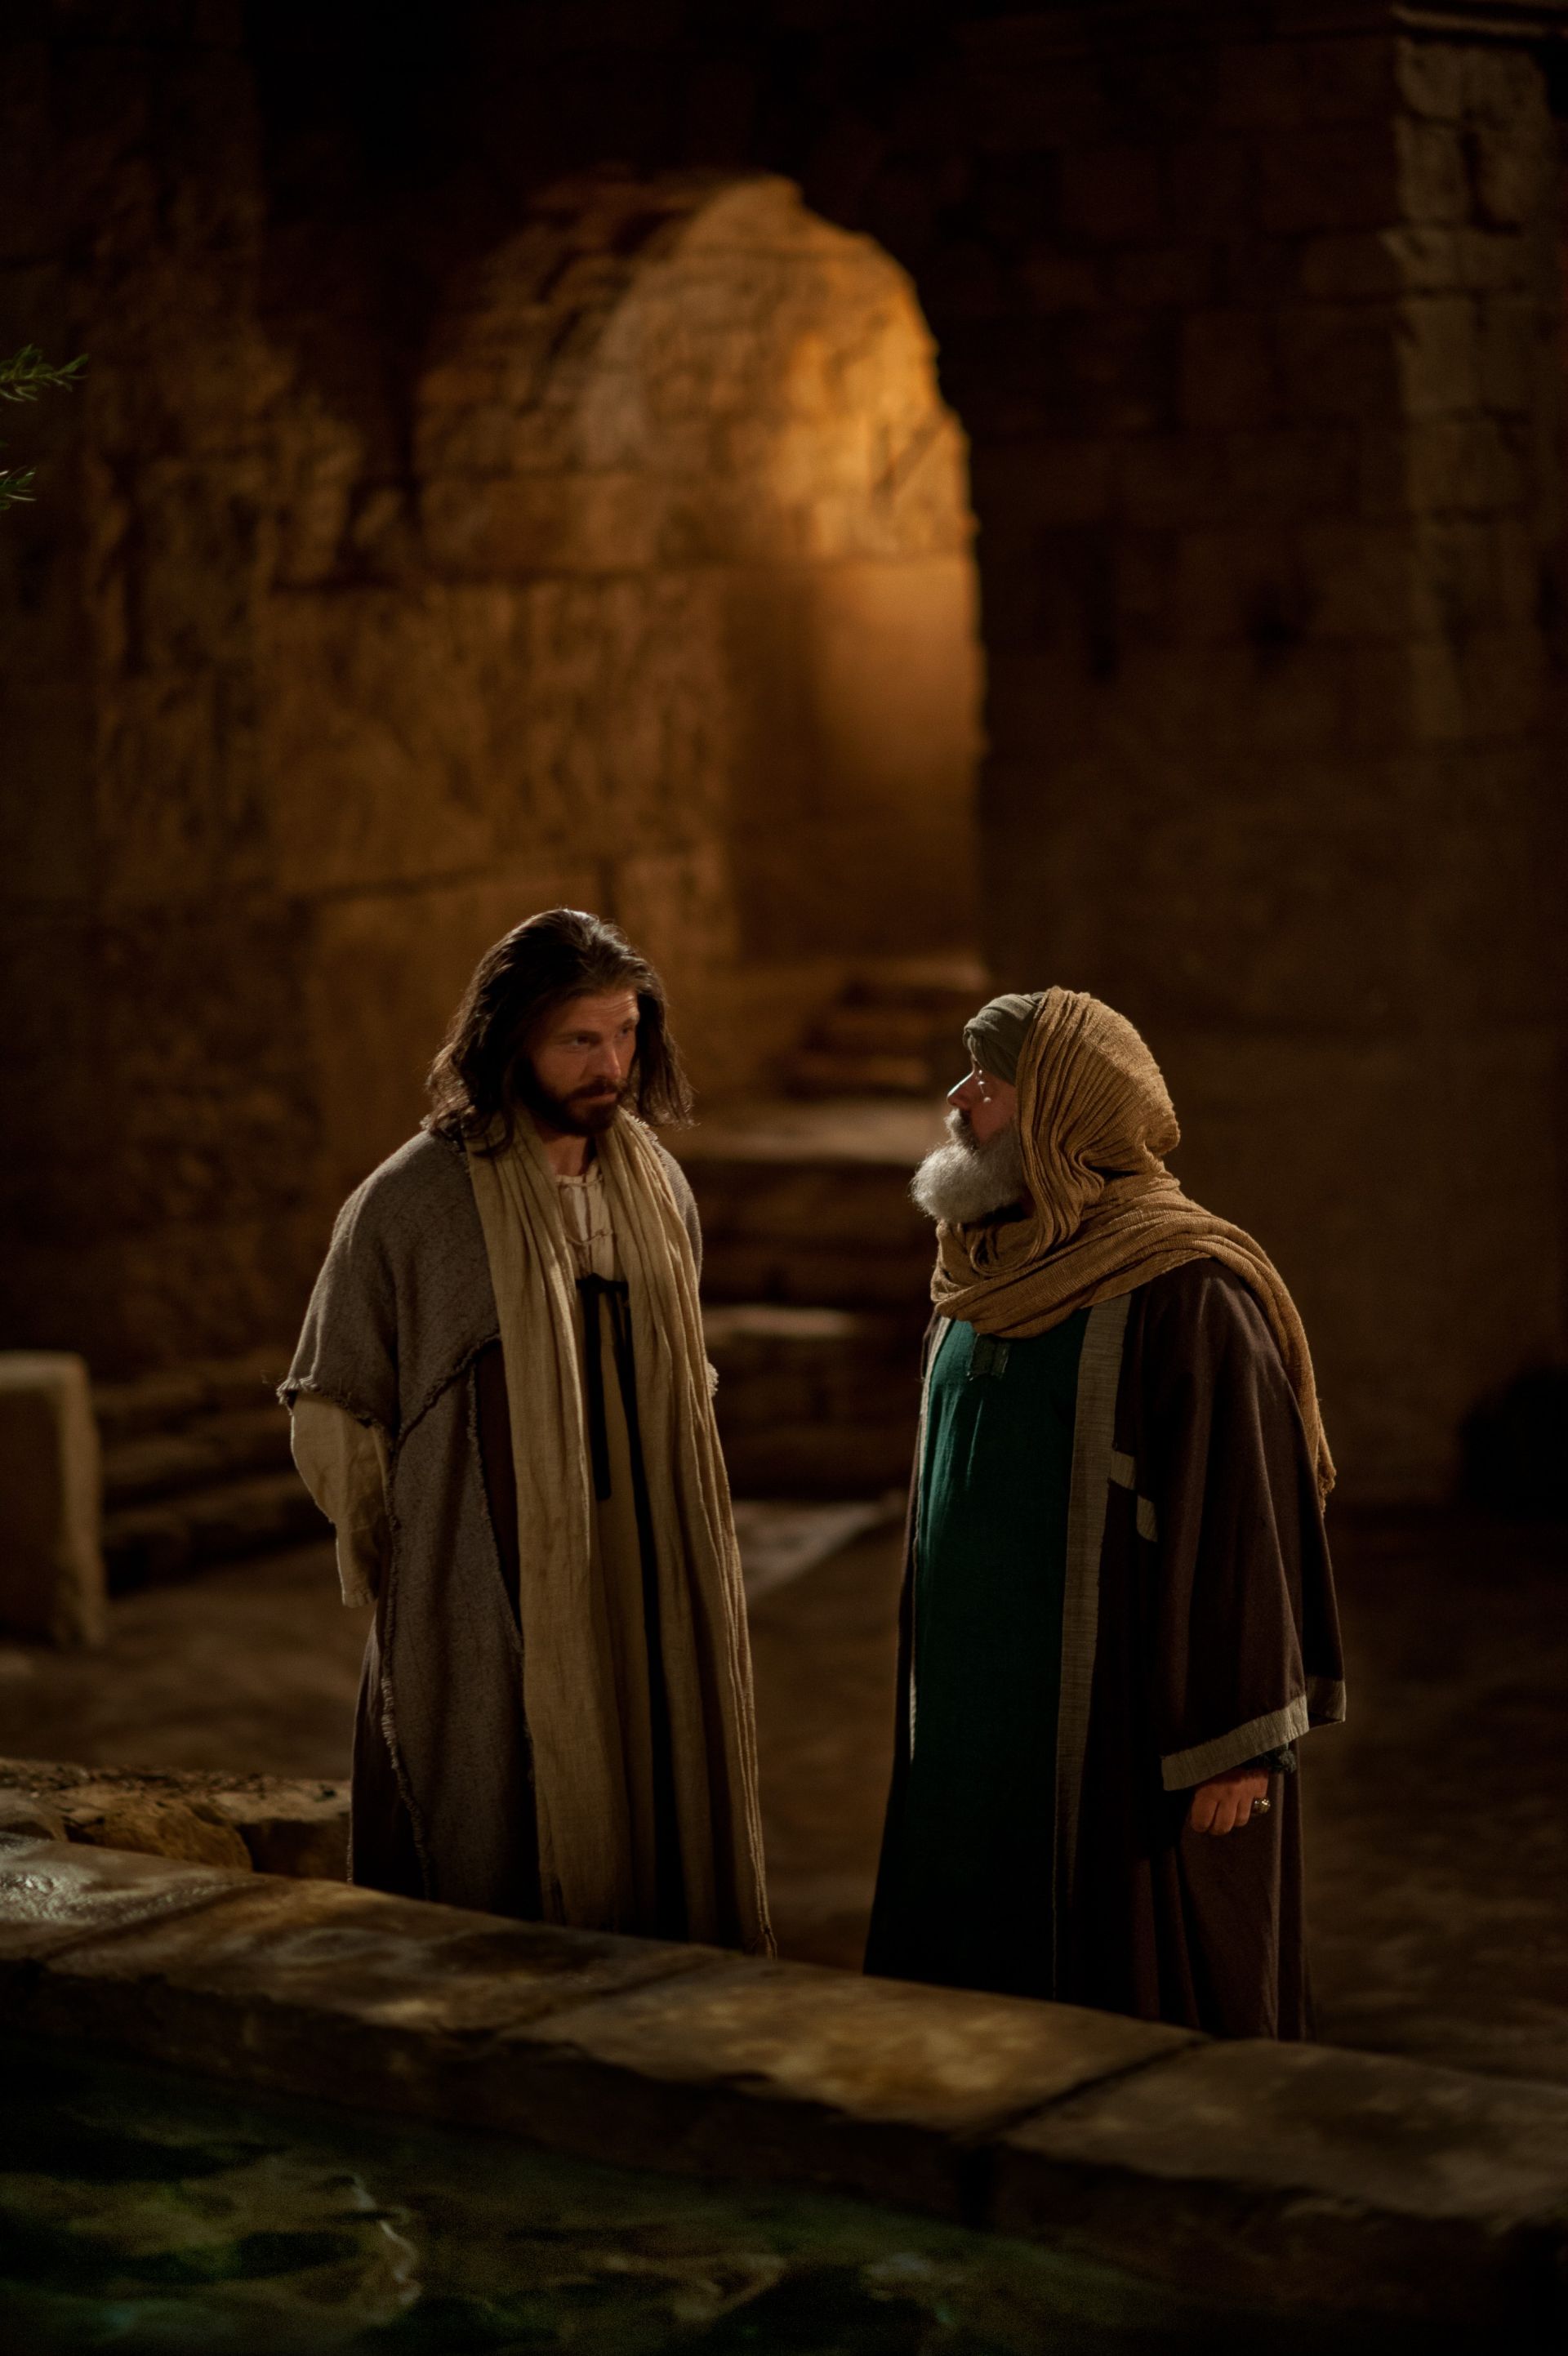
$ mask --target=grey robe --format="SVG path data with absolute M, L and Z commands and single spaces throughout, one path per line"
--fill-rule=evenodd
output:
M 485 1435 L 507 1430 L 499 1323 L 484 1242 L 462 1146 L 423 1133 L 401 1148 L 360 1186 L 340 1210 L 282 1397 L 288 1406 L 304 1391 L 329 1400 L 386 1436 L 390 1548 L 364 1663 L 354 1752 L 350 1879 L 480 1911 L 529 1915 L 537 1910 L 535 1834 L 516 1591 L 518 1545 L 510 1465 L 484 1449 Z M 694 1201 L 680 1165 L 660 1149 L 700 1265 L 701 1242 Z

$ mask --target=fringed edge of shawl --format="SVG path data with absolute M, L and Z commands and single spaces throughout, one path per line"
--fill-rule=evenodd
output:
M 387 1430 L 381 1419 L 361 1406 L 348 1395 L 309 1377 L 289 1377 L 277 1387 L 274 1397 L 291 1413 L 296 1398 L 302 1396 L 316 1398 L 340 1409 L 363 1427 Z

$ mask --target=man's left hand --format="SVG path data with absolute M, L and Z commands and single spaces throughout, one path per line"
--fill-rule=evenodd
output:
M 1253 1800 L 1266 1797 L 1269 1779 L 1264 1772 L 1237 1772 L 1213 1777 L 1196 1787 L 1187 1823 L 1193 1831 L 1226 1835 L 1251 1821 Z

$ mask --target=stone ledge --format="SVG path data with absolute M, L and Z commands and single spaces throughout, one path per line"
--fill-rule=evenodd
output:
M 1477 2320 L 1511 2347 L 1539 2344 L 1561 2319 L 1556 2273 L 1568 2207 L 1568 2092 L 1330 2050 L 1219 2044 L 1094 2011 L 888 1983 L 699 1948 L 565 1932 L 384 1897 L 345 1885 L 227 1873 L 144 1857 L 16 1837 L 0 1841 L 0 1997 L 12 2030 L 107 2045 L 158 2063 L 292 2094 L 512 2133 L 546 2148 L 622 2165 L 805 2185 L 923 2209 L 1103 2260 L 1156 2281 L 1282 2309 Z
M 235 1776 L 193 1771 L 129 1771 L 94 1768 L 69 1762 L 0 1758 L 0 1801 L 44 1807 L 61 1819 L 64 1837 L 91 1846 L 170 1857 L 188 1862 L 225 1865 L 296 1878 L 344 1879 L 347 1873 L 349 1793 L 348 1783 L 258 1775 Z
M 1563 2322 L 1563 2263 L 1568 2205 L 1568 2089 L 1490 2077 L 1325 2046 L 1201 2042 L 1158 2072 L 1088 2092 L 1008 2131 L 998 2150 L 991 2220 L 999 2229 L 1092 2255 L 1098 2249 L 1125 2259 L 1132 2235 L 1152 2238 L 1175 2286 L 1202 2290 L 1222 2267 L 1230 2297 L 1432 2314 L 1452 2327 L 1497 2328 L 1500 2308 L 1544 2335 Z

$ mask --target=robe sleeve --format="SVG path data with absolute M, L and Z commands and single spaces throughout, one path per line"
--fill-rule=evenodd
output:
M 297 1394 L 291 1410 L 291 1446 L 295 1466 L 317 1505 L 334 1525 L 338 1564 L 343 1603 L 350 1607 L 374 1604 L 380 1593 L 389 1542 L 386 1489 L 387 1447 L 384 1433 L 376 1426 L 363 1424 L 333 1402 L 306 1391 Z
M 347 1201 L 338 1217 L 328 1254 L 313 1290 L 295 1357 L 278 1396 L 293 1413 L 300 1398 L 309 1396 L 338 1407 L 361 1424 L 375 1424 L 388 1441 L 395 1441 L 401 1427 L 398 1334 L 399 1303 L 372 1177 Z
M 1345 1714 L 1337 1612 L 1317 1490 L 1294 1398 L 1262 1311 L 1240 1280 L 1208 1261 L 1181 1272 L 1150 1304 L 1144 1343 L 1139 1531 L 1155 1551 L 1156 1741 L 1165 1789 L 1176 1792 L 1256 1761 Z

